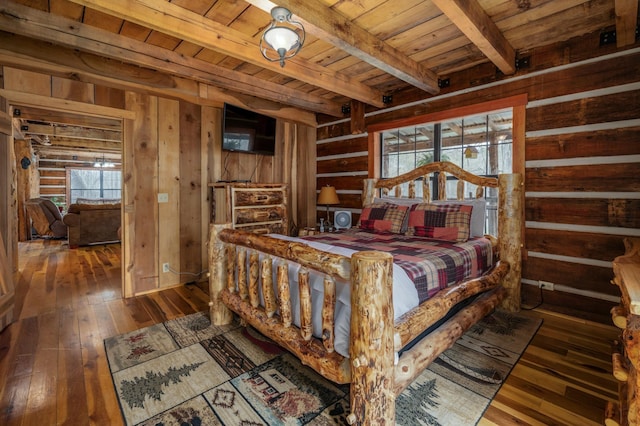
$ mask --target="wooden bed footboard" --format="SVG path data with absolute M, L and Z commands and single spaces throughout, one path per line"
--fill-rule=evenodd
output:
M 506 291 L 500 284 L 509 270 L 509 264 L 500 260 L 489 274 L 448 289 L 423 303 L 419 308 L 400 317 L 395 323 L 392 300 L 392 255 L 374 251 L 355 252 L 351 258 L 321 251 L 300 243 L 228 229 L 228 225 L 212 224 L 210 230 L 210 311 L 212 322 L 217 325 L 232 322 L 232 311 L 244 321 L 298 357 L 302 363 L 309 366 L 328 379 L 338 383 L 350 383 L 352 412 L 348 417 L 351 424 L 371 424 L 375 420 L 395 418 L 395 398 L 426 366 L 451 345 L 472 325 L 491 311 L 502 301 Z M 335 352 L 333 346 L 336 278 L 347 278 L 351 284 L 351 326 L 349 359 Z M 311 335 L 311 301 L 308 276 L 311 269 L 324 273 L 324 300 L 322 304 L 322 336 L 318 339 Z M 436 322 L 460 301 L 482 292 L 479 298 L 398 358 L 397 352 L 430 325 Z M 292 323 L 287 261 L 302 264 L 298 277 L 300 297 L 300 327 Z M 277 264 L 276 283 L 272 281 L 273 263 Z

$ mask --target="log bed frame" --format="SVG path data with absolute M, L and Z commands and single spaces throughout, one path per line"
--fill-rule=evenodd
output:
M 510 174 L 492 178 L 474 176 L 449 162 L 428 164 L 398 177 L 383 180 L 365 179 L 363 204 L 371 203 L 381 188 L 386 192 L 408 181 L 409 197 L 415 199 L 415 180 L 423 176 L 424 199 L 429 200 L 428 182 L 430 173 L 437 173 L 440 198 L 445 199 L 446 172 L 459 179 L 457 198 L 463 199 L 463 180 L 477 185 L 476 197 L 483 197 L 484 187 L 498 188 L 498 237 L 491 239 L 499 259 L 494 268 L 486 275 L 443 290 L 394 322 L 392 298 L 392 256 L 387 253 L 372 251 L 355 252 L 351 258 L 318 250 L 305 244 L 230 229 L 231 224 L 211 224 L 209 237 L 210 305 L 211 322 L 216 325 L 230 324 L 235 312 L 242 320 L 273 340 L 326 378 L 337 383 L 350 383 L 351 412 L 346 419 L 354 425 L 393 424 L 395 420 L 395 399 L 423 370 L 474 324 L 500 305 L 503 310 L 518 311 L 520 306 L 521 253 L 523 215 L 523 191 L 522 174 Z M 335 295 L 335 278 L 345 279 L 351 283 L 351 304 L 352 308 L 349 359 L 337 353 L 333 349 Z M 322 312 L 322 340 L 312 336 L 309 268 L 324 274 L 324 298 Z M 300 328 L 292 324 L 287 267 L 288 260 L 302 265 L 299 275 L 300 307 Z M 470 304 L 396 358 L 398 351 L 445 315 L 456 303 L 483 292 Z M 276 268 L 277 298 L 274 291 L 272 257 L 281 259 Z M 260 262 L 258 251 L 266 255 Z M 397 188 L 394 196 L 402 196 Z M 259 301 L 263 294 L 264 306 Z

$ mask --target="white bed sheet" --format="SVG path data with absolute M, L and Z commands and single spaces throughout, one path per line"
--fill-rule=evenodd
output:
M 350 316 L 351 312 L 350 299 L 350 286 L 348 281 L 342 280 L 336 280 L 335 334 L 334 339 L 335 351 L 344 356 L 349 358 Z M 398 318 L 417 306 L 419 302 L 418 294 L 415 286 L 403 269 L 393 264 L 393 297 L 394 319 Z M 322 333 L 322 311 L 324 292 L 324 279 L 323 274 L 310 270 L 309 278 L 311 291 L 312 305 L 312 316 L 313 336 L 320 338 Z M 295 263 L 289 263 L 290 295 L 293 321 L 298 327 L 300 323 L 300 306 L 298 286 L 298 273 L 301 265 Z M 346 248 L 332 246 L 321 242 L 309 241 L 298 238 L 275 234 L 269 234 L 273 237 L 293 241 L 301 242 L 317 249 L 349 257 L 356 251 Z M 274 275 L 276 270 L 274 263 Z

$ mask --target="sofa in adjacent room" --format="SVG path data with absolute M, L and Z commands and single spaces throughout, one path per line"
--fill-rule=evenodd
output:
M 118 242 L 120 238 L 118 231 L 121 225 L 121 206 L 120 202 L 103 202 L 87 201 L 71 204 L 67 213 L 63 218 L 64 223 L 68 226 L 68 236 L 70 248 L 97 243 Z

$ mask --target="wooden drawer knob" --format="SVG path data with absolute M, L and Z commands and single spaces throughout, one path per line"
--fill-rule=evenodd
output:
M 610 312 L 611 312 L 613 323 L 619 328 L 624 330 L 627 326 L 627 317 L 628 313 L 624 307 L 619 305 L 612 308 Z
M 620 426 L 620 412 L 618 404 L 612 401 L 608 401 L 605 408 L 604 423 L 607 426 Z
M 622 382 L 626 382 L 628 379 L 629 373 L 627 368 L 625 364 L 623 356 L 619 353 L 612 353 L 612 360 L 613 374 L 616 379 Z

